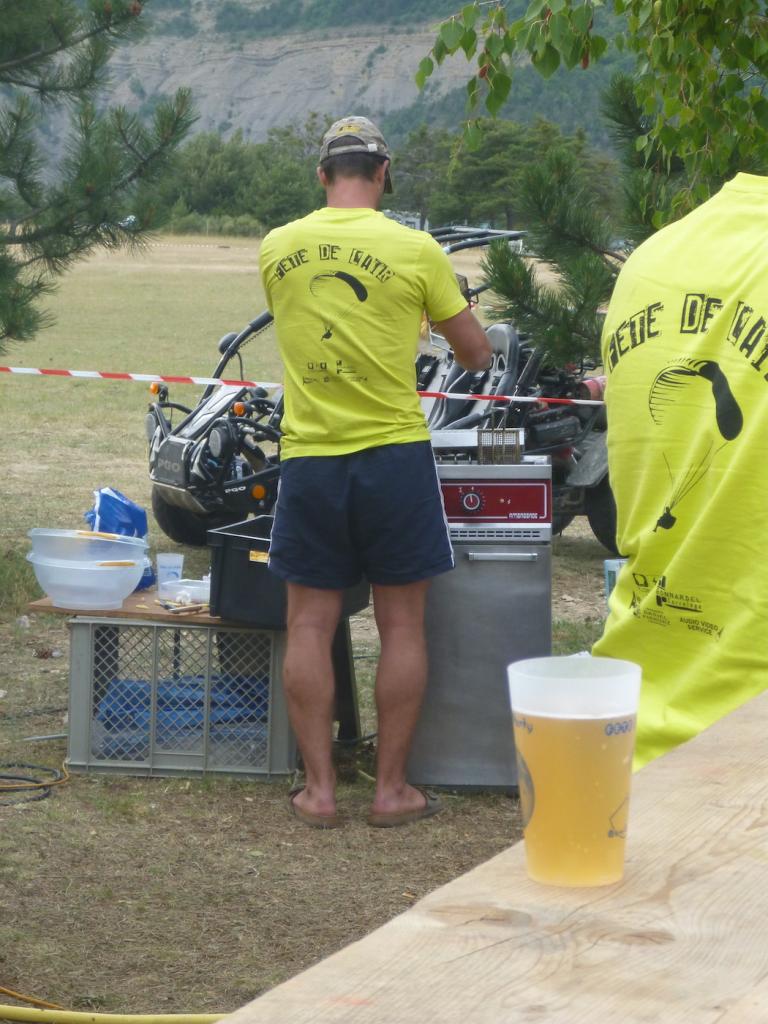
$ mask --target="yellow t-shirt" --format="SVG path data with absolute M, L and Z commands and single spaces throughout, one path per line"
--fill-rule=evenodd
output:
M 429 234 L 407 228 L 371 209 L 347 209 L 327 207 L 270 232 L 263 241 L 260 257 L 261 273 L 268 305 L 275 317 L 278 342 L 285 369 L 285 413 L 282 426 L 281 458 L 315 455 L 341 455 L 381 445 L 430 439 L 415 387 L 414 365 L 423 311 L 435 322 L 454 316 L 466 307 L 447 256 Z
M 649 239 L 632 254 L 622 270 L 610 304 L 603 336 L 603 358 L 609 378 L 607 389 L 609 471 L 618 509 L 617 547 L 628 558 L 610 600 L 610 616 L 593 653 L 638 661 L 643 670 L 635 763 L 638 767 L 692 737 L 768 685 L 768 583 L 764 543 L 768 533 L 768 178 L 740 174 L 707 203 Z

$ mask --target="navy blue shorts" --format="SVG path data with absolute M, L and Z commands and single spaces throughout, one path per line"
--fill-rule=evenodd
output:
M 364 576 L 373 584 L 403 585 L 432 577 L 453 568 L 453 556 L 431 444 L 427 441 L 375 447 L 347 455 L 290 458 L 281 464 L 280 484 L 270 545 L 269 568 L 286 581 L 321 589 L 343 589 L 356 584 Z

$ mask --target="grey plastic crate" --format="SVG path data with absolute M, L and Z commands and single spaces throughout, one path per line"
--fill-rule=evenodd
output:
M 172 625 L 129 620 L 99 620 L 96 616 L 71 619 L 69 730 L 68 764 L 72 771 L 103 771 L 139 775 L 194 775 L 211 772 L 267 777 L 285 776 L 295 770 L 298 758 L 280 683 L 285 640 L 285 633 L 214 626 Z

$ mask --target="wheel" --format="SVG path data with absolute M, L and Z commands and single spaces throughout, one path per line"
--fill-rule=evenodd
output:
M 165 501 L 158 489 L 153 486 L 151 495 L 152 509 L 157 524 L 168 537 L 178 543 L 194 546 L 205 546 L 207 541 L 206 535 L 208 530 L 236 521 L 236 517 L 197 515 L 189 510 L 171 504 Z
M 552 496 L 553 509 L 552 526 L 553 535 L 560 535 L 579 513 L 583 512 L 583 502 L 580 489 L 573 488 L 559 481 L 553 481 Z
M 617 518 L 615 500 L 606 475 L 599 484 L 585 491 L 585 510 L 592 531 L 600 543 L 615 556 L 620 555 L 616 542 L 616 536 Z
M 562 513 L 554 512 L 553 514 L 552 531 L 554 535 L 558 535 L 562 533 L 573 520 L 575 516 L 569 513 Z

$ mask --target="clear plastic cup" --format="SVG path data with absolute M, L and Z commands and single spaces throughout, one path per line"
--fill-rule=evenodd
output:
M 158 586 L 163 583 L 178 580 L 182 578 L 184 555 L 177 553 L 158 553 L 156 556 Z
M 619 659 L 563 656 L 532 659 L 509 664 L 508 673 L 528 875 L 538 882 L 563 886 L 595 886 L 613 884 L 623 877 L 637 708 L 641 681 L 641 666 Z
M 615 586 L 622 567 L 626 564 L 628 560 L 623 558 L 618 558 L 614 559 L 604 560 L 605 596 L 607 600 Z

